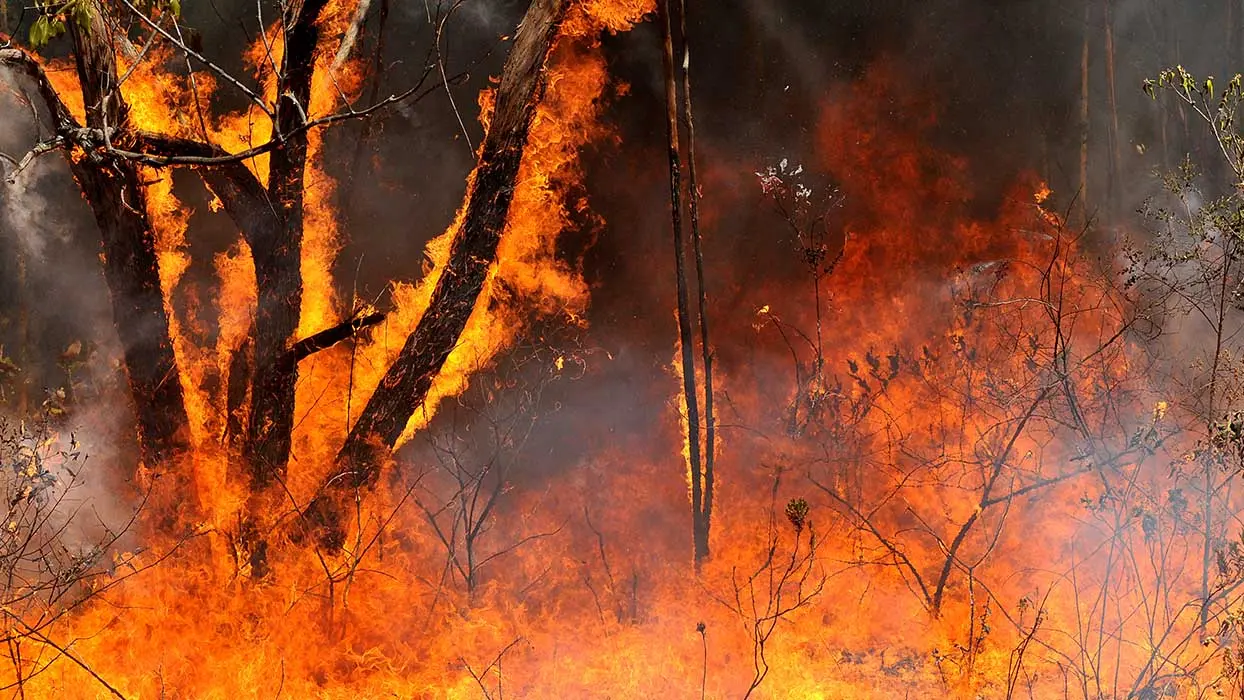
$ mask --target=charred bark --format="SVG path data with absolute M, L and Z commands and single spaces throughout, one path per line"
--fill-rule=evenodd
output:
M 354 316 L 334 326 L 314 334 L 295 343 L 279 361 L 282 366 L 295 366 L 304 359 L 315 353 L 333 346 L 357 335 L 364 330 L 383 322 L 386 314 L 374 312 Z
M 699 515 L 704 533 L 706 555 L 714 501 L 716 433 L 714 410 L 713 355 L 710 340 L 708 300 L 704 268 L 703 242 L 701 234 L 699 212 L 700 187 L 698 182 L 695 143 L 695 127 L 691 86 L 690 52 L 687 28 L 686 0 L 679 0 L 680 34 L 684 58 L 682 64 L 683 102 L 683 117 L 687 130 L 688 211 L 694 258 L 698 301 L 697 305 L 704 383 L 703 505 Z
M 146 212 L 146 194 L 135 163 L 110 156 L 111 138 L 124 133 L 130 110 L 117 87 L 118 75 L 109 29 L 98 6 L 94 6 L 88 27 L 68 23 L 86 111 L 86 128 L 78 124 L 48 80 L 38 60 L 18 49 L 0 49 L 0 62 L 21 71 L 31 79 L 51 115 L 55 139 L 32 150 L 32 154 L 64 146 L 76 151 L 68 158 L 70 169 L 93 213 L 101 233 L 105 280 L 109 288 L 116 328 L 123 347 L 128 382 L 135 410 L 142 460 L 153 467 L 185 445 L 186 411 L 165 312 L 151 225 Z
M 709 555 L 709 535 L 708 518 L 705 512 L 705 475 L 700 434 L 700 421 L 692 324 L 687 275 L 685 235 L 682 214 L 681 152 L 678 123 L 679 110 L 670 0 L 665 0 L 661 5 L 664 46 L 663 61 L 667 109 L 667 127 L 669 154 L 671 211 L 677 297 L 677 315 L 681 356 L 684 402 L 686 406 L 687 434 L 691 488 L 694 561 L 697 569 Z
M 277 93 L 275 133 L 290 136 L 271 153 L 268 194 L 282 227 L 273 239 L 252 241 L 258 300 L 255 324 L 251 411 L 243 454 L 256 491 L 263 489 L 284 475 L 291 450 L 297 366 L 281 362 L 298 327 L 302 296 L 301 261 L 304 180 L 308 143 L 303 126 L 308 120 L 315 51 L 319 38 L 317 21 L 328 0 L 304 0 L 294 17 L 287 18 L 284 53 Z
M 434 379 L 460 337 L 479 298 L 505 226 L 532 118 L 544 88 L 546 62 L 569 4 L 568 0 L 534 0 L 528 9 L 503 70 L 495 108 L 467 197 L 465 218 L 452 243 L 449 258 L 435 286 L 430 305 L 359 416 L 337 457 L 338 468 L 308 510 L 309 519 L 323 530 L 322 542 L 329 547 L 340 543 L 340 529 L 333 493 L 373 484 L 379 475 L 380 461 L 377 451 L 393 447 L 417 408 L 422 404 Z
M 252 251 L 271 249 L 284 233 L 284 224 L 267 191 L 252 172 L 240 160 L 194 167 L 204 183 L 221 202 L 226 213 L 235 223 Z M 232 449 L 245 449 L 252 395 L 251 382 L 255 370 L 253 331 L 234 353 L 230 361 L 227 388 L 226 426 L 223 441 Z M 165 158 L 183 158 L 220 159 L 230 154 L 220 148 L 206 143 L 160 134 L 137 132 L 134 136 L 135 145 L 145 154 Z
M 249 381 L 252 371 L 252 342 L 249 335 L 235 351 L 230 358 L 226 400 L 226 421 L 224 444 L 232 450 L 240 447 L 247 421 L 249 401 Z
M 91 208 L 101 232 L 105 278 L 110 291 L 114 320 L 123 349 L 129 384 L 134 404 L 143 461 L 150 467 L 159 464 L 184 445 L 187 418 L 161 288 L 152 227 L 147 216 L 145 191 L 135 165 L 88 154 L 68 159 L 71 170 Z M 92 6 L 90 26 L 83 28 L 69 22 L 77 73 L 82 88 L 87 128 L 109 130 L 127 124 L 129 109 L 117 86 L 118 75 L 109 29 L 102 16 L 102 7 Z M 64 127 L 65 113 L 58 115 L 58 120 Z M 64 109 L 51 104 L 54 112 Z

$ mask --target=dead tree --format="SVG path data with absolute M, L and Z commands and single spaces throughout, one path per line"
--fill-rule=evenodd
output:
M 413 499 L 445 551 L 447 571 L 460 581 L 469 597 L 474 598 L 490 564 L 529 543 L 553 533 L 540 533 L 519 536 L 496 526 L 507 492 L 528 457 L 524 448 L 544 413 L 553 409 L 543 405 L 544 391 L 560 377 L 553 358 L 546 348 L 536 346 L 516 349 L 500 360 L 495 368 L 477 374 L 471 388 L 448 406 L 442 418 L 445 428 L 428 432 L 425 443 L 434 466 L 420 481 Z
M 693 552 L 696 569 L 709 557 L 709 542 L 713 497 L 715 433 L 712 404 L 712 359 L 708 327 L 702 244 L 700 233 L 694 147 L 694 127 L 690 86 L 689 54 L 684 3 L 667 0 L 660 4 L 663 38 L 663 64 L 665 84 L 672 234 L 675 259 L 675 278 L 680 358 L 685 411 L 692 512 Z M 687 127 L 687 169 L 689 178 L 686 201 L 695 260 L 698 301 L 695 317 L 691 308 L 686 253 L 682 172 L 684 168 L 680 131 L 680 121 Z M 699 327 L 704 373 L 704 413 L 701 417 L 693 331 L 695 326 Z M 683 59 L 680 68 L 675 63 L 674 11 L 677 15 Z M 684 97 L 680 102 L 678 91 L 680 70 Z M 701 439 L 701 422 L 707 427 Z
M 697 297 L 697 313 L 703 374 L 704 400 L 703 502 L 701 512 L 706 543 L 712 517 L 714 500 L 716 449 L 716 424 L 714 402 L 714 375 L 704 258 L 704 248 L 699 211 L 699 201 L 702 195 L 697 173 L 695 126 L 691 82 L 691 56 L 687 25 L 686 0 L 680 0 L 680 34 L 684 58 L 682 65 L 683 115 L 687 130 L 688 210 L 696 277 Z

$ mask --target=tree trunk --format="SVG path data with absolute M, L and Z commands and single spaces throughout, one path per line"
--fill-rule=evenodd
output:
M 713 358 L 709 327 L 708 298 L 704 268 L 703 244 L 700 227 L 699 202 L 701 195 L 697 174 L 695 128 L 690 75 L 691 62 L 688 38 L 686 0 L 679 0 L 680 14 L 680 29 L 683 52 L 683 114 L 687 129 L 688 210 L 695 262 L 696 282 L 698 294 L 698 315 L 704 383 L 703 507 L 700 514 L 704 535 L 706 556 L 714 502 L 716 433 L 714 409 Z
M 677 297 L 677 315 L 681 356 L 683 391 L 686 413 L 692 507 L 693 553 L 696 570 L 709 555 L 708 524 L 704 509 L 705 489 L 694 353 L 694 344 L 687 277 L 681 194 L 681 161 L 678 122 L 678 100 L 672 29 L 670 0 L 665 0 L 660 4 L 664 45 L 663 60 L 667 108 L 667 125 L 672 225 Z
M 115 323 L 124 352 L 125 363 L 136 414 L 142 458 L 147 467 L 154 467 L 184 446 L 187 418 L 161 290 L 153 233 L 146 211 L 146 194 L 135 165 L 119 161 L 102 161 L 90 156 L 69 159 L 70 168 L 94 214 L 101 233 L 105 279 L 109 287 Z M 101 129 L 125 126 L 129 109 L 116 86 L 118 77 L 107 26 L 102 17 L 103 7 L 93 6 L 90 27 L 85 31 L 68 22 L 86 110 L 86 127 Z
M 338 468 L 308 509 L 311 520 L 324 528 L 320 540 L 329 547 L 340 544 L 340 521 L 333 493 L 371 485 L 378 478 L 380 461 L 376 449 L 391 449 L 425 398 L 434 378 L 457 343 L 479 298 L 505 226 L 531 122 L 544 88 L 546 62 L 570 0 L 534 0 L 527 10 L 502 73 L 494 111 L 467 197 L 465 217 L 451 244 L 449 259 L 435 286 L 428 308 L 355 422 L 337 458 Z
M 298 328 L 302 296 L 301 262 L 304 180 L 307 151 L 307 134 L 299 130 L 307 120 L 319 30 L 316 23 L 328 0 L 305 0 L 286 34 L 278 96 L 275 134 L 287 134 L 287 140 L 271 153 L 268 196 L 281 227 L 273 238 L 258 238 L 251 242 L 257 281 L 257 309 L 255 323 L 251 408 L 243 457 L 251 473 L 253 490 L 261 490 L 284 476 L 290 455 L 298 367 L 281 362 Z

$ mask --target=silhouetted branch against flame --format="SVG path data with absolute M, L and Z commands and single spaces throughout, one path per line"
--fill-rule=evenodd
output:
M 522 637 L 517 637 L 503 648 L 486 667 L 479 671 L 474 670 L 469 662 L 463 657 L 459 657 L 460 662 L 480 688 L 486 700 L 494 700 L 493 692 L 485 678 L 495 669 L 497 677 L 496 686 L 497 696 L 495 700 L 499 700 L 503 697 L 501 693 L 502 689 L 501 663 L 504 656 L 517 645 L 527 641 Z
M 374 483 L 379 473 L 375 444 L 391 449 L 426 396 L 434 378 L 457 343 L 481 293 L 505 226 L 532 118 L 543 91 L 546 61 L 570 3 L 566 0 L 535 0 L 529 7 L 504 67 L 496 97 L 496 104 L 467 199 L 463 221 L 452 242 L 448 262 L 438 280 L 427 310 L 361 413 L 338 455 L 338 470 L 326 482 L 312 510 L 324 518 L 328 544 L 339 542 L 340 524 L 325 505 L 332 494 Z
M 435 466 L 414 500 L 444 550 L 446 569 L 453 571 L 468 596 L 475 596 L 483 580 L 482 575 L 497 558 L 506 557 L 533 542 L 557 535 L 564 526 L 526 534 L 494 529 L 498 511 L 527 460 L 525 449 L 534 429 L 546 412 L 557 410 L 543 405 L 543 393 L 561 376 L 551 363 L 545 338 L 507 354 L 490 367 L 475 367 L 475 381 L 439 414 L 448 424 L 421 433 L 431 458 L 414 462 L 432 462 Z M 519 386 L 521 390 L 500 389 Z
M 739 617 L 750 639 L 753 665 L 751 679 L 742 697 L 749 698 L 759 689 L 770 671 L 769 651 L 770 643 L 779 623 L 812 604 L 824 591 L 828 578 L 819 565 L 817 554 L 822 542 L 809 516 L 811 508 L 803 498 L 790 498 L 781 512 L 792 528 L 793 538 L 789 545 L 789 555 L 783 553 L 784 541 L 778 523 L 777 495 L 781 479 L 780 469 L 773 482 L 772 499 L 767 516 L 767 535 L 765 549 L 756 568 L 749 574 L 741 575 L 737 566 L 731 569 L 726 592 L 708 591 L 714 599 Z M 703 635 L 703 622 L 697 630 Z
M 379 324 L 385 320 L 386 314 L 379 312 L 371 312 L 356 315 L 338 324 L 299 341 L 292 346 L 283 362 L 295 365 L 315 353 L 331 347 L 360 333 L 366 329 Z
M 193 58 L 209 69 L 213 73 L 238 89 L 254 104 L 269 117 L 275 117 L 275 111 L 256 91 L 243 83 L 235 76 L 222 68 L 185 43 L 182 38 L 175 36 L 157 23 L 128 0 L 120 0 L 137 19 L 145 25 L 153 32 L 161 36 L 189 58 Z M 307 5 L 315 6 L 315 0 L 310 0 Z

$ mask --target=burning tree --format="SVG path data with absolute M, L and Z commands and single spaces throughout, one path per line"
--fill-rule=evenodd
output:
M 181 15 L 180 3 L 74 0 L 66 3 L 37 3 L 27 43 L 10 37 L 0 53 L 49 134 L 12 162 L 20 169 L 57 151 L 63 154 L 100 231 L 103 263 L 142 452 L 138 483 L 159 493 L 144 519 L 156 539 L 209 534 L 209 549 L 227 551 L 237 573 L 267 579 L 278 544 L 290 539 L 324 547 L 317 559 L 329 611 L 341 604 L 392 516 L 381 496 L 376 519 L 357 518 L 363 491 L 378 484 L 389 452 L 433 418 L 441 401 L 462 391 L 475 371 L 489 366 L 533 318 L 573 319 L 583 308 L 586 287 L 572 266 L 559 260 L 555 236 L 569 226 L 575 203 L 565 201 L 577 170 L 576 149 L 601 133 L 593 121 L 606 83 L 602 60 L 589 51 L 603 31 L 623 31 L 650 9 L 647 5 L 535 0 L 527 9 L 496 84 L 481 98 L 485 134 L 456 221 L 428 250 L 429 267 L 420 285 L 394 284 L 392 308 L 382 311 L 359 299 L 340 301 L 331 276 L 337 241 L 331 205 L 332 183 L 322 163 L 325 130 L 351 120 L 366 120 L 451 86 L 439 39 L 460 3 L 438 3 L 426 17 L 437 38 L 413 84 L 384 99 L 361 97 L 368 76 L 356 51 L 372 2 L 279 2 L 275 18 L 264 3 L 255 7 L 261 25 L 238 74 L 221 67 L 238 61 L 209 56 Z M 232 248 L 215 259 L 220 299 L 218 332 L 203 337 L 179 301 L 186 266 L 188 213 L 176 196 L 171 170 L 191 171 L 239 232 Z M 46 43 L 64 34 L 71 61 L 40 56 Z
M 254 309 L 244 330 L 234 329 L 225 414 L 240 427 L 236 460 L 258 502 L 282 502 L 294 431 L 299 368 L 308 358 L 381 322 L 384 316 L 363 305 L 341 314 L 324 286 L 326 242 L 310 227 L 323 205 L 314 180 L 322 130 L 345 120 L 369 118 L 387 107 L 428 95 L 437 62 L 430 56 L 421 78 L 403 92 L 371 104 L 358 104 L 360 77 L 344 69 L 366 10 L 324 0 L 281 4 L 279 22 L 263 29 L 252 76 L 233 76 L 193 46 L 176 2 L 140 6 L 79 0 L 39 6 L 30 34 L 35 48 L 60 31 L 69 34 L 78 85 L 72 85 L 30 50 L 9 46 L 2 55 L 4 63 L 26 74 L 46 109 L 51 136 L 33 147 L 23 162 L 52 150 L 63 150 L 101 229 L 105 269 L 139 427 L 139 439 L 147 468 L 160 469 L 194 439 L 187 412 L 185 352 L 179 366 L 177 329 L 167 299 L 176 283 L 158 213 L 172 206 L 166 170 L 186 167 L 196 172 L 241 232 L 241 256 L 253 263 Z M 375 450 L 394 447 L 460 338 L 488 281 L 515 190 L 531 124 L 546 81 L 546 61 L 570 6 L 568 2 L 540 1 L 530 6 L 494 94 L 487 133 L 464 205 L 420 319 L 359 412 L 329 474 L 306 509 L 310 523 L 329 547 L 341 544 L 335 495 L 375 483 L 381 462 Z M 216 86 L 238 93 L 249 103 L 240 118 L 253 122 L 250 134 L 230 132 L 209 101 Z M 177 58 L 187 69 L 164 93 L 148 94 L 156 75 Z M 176 119 L 139 112 L 131 104 L 148 98 L 174 105 Z M 263 571 L 264 545 L 256 529 L 253 551 L 257 573 Z M 447 16 L 440 8 L 430 22 L 442 29 Z M 196 422 L 204 419 L 197 407 L 190 412 Z

